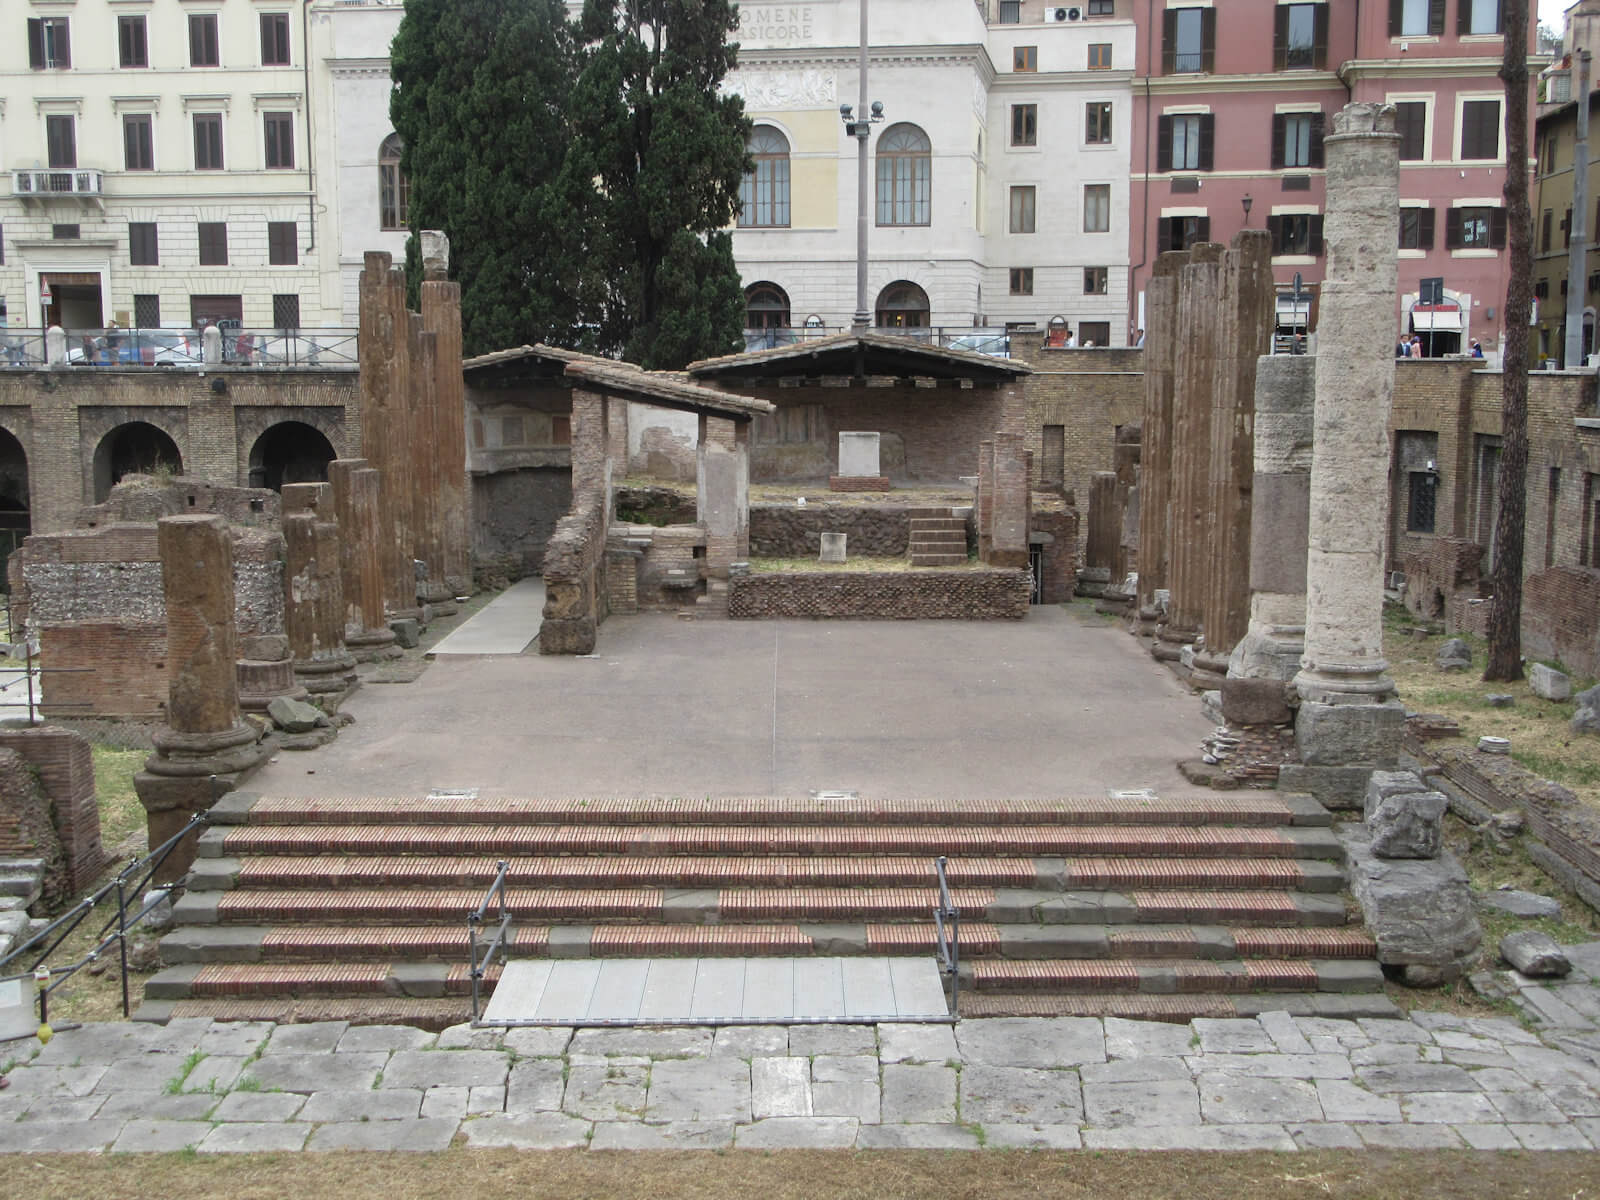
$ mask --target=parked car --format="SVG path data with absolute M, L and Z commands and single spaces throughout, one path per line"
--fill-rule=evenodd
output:
M 85 334 L 69 334 L 68 362 L 74 365 L 127 365 L 196 366 L 202 363 L 199 338 L 193 331 L 156 329 L 109 329 Z
M 1004 333 L 977 332 L 955 336 L 945 343 L 945 348 L 1005 358 L 1010 358 L 1009 336 Z

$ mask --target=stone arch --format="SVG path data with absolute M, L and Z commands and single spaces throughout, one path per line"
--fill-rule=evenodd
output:
M 301 421 L 282 421 L 267 428 L 254 442 L 249 453 L 249 486 L 269 488 L 280 492 L 284 483 L 323 482 L 328 481 L 328 463 L 338 456 L 331 442 L 321 430 Z
M 145 421 L 132 421 L 116 426 L 102 438 L 95 449 L 93 465 L 95 503 L 104 503 L 112 487 L 124 477 L 133 474 L 164 474 L 181 475 L 183 470 L 182 457 L 177 444 L 170 435 L 158 427 Z
M 0 427 L 0 593 L 6 590 L 6 565 L 10 555 L 31 532 L 30 496 L 27 457 L 21 441 L 8 430 Z

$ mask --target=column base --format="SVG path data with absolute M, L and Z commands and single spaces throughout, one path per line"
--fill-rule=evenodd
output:
M 402 656 L 402 650 L 397 646 L 394 631 L 386 629 L 365 630 L 355 633 L 345 632 L 345 648 L 357 662 L 376 662 L 392 660 Z
M 243 721 L 230 730 L 206 734 L 186 734 L 162 726 L 155 734 L 156 751 L 134 777 L 135 790 L 146 812 L 149 846 L 156 847 L 174 835 L 198 812 L 205 811 L 266 759 L 275 746 L 270 740 L 259 740 L 259 732 Z M 173 849 L 154 878 L 159 883 L 177 881 L 188 871 L 196 856 L 197 838 L 192 835 Z
M 1206 690 L 1218 690 L 1222 688 L 1227 676 L 1228 663 L 1226 658 L 1203 649 L 1195 649 L 1190 666 L 1190 681 L 1193 686 Z
M 326 659 L 296 660 L 293 665 L 295 678 L 311 696 L 325 697 L 337 694 L 340 698 L 360 684 L 355 668 L 356 660 L 350 653 L 346 652 Z
M 1296 748 L 1302 762 L 1308 766 L 1390 768 L 1398 762 L 1405 719 L 1405 708 L 1397 699 L 1376 703 L 1354 703 L 1332 704 L 1302 699 L 1296 722 Z
M 1347 767 L 1285 764 L 1280 767 L 1277 788 L 1280 792 L 1309 794 L 1329 810 L 1362 812 L 1367 786 L 1374 768 L 1361 766 Z
M 242 712 L 264 712 L 271 700 L 280 696 L 299 701 L 307 699 L 307 691 L 296 682 L 293 661 L 287 658 L 273 661 L 251 660 L 236 661 L 239 706 Z
M 1166 624 L 1158 624 L 1155 631 L 1155 641 L 1151 648 L 1152 655 L 1158 660 L 1168 662 L 1178 661 L 1182 654 L 1184 647 L 1192 645 L 1198 636 L 1198 630 L 1185 629 Z

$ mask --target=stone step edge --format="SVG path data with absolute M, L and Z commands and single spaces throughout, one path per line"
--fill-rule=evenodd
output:
M 1005 962 L 1177 959 L 1222 962 L 1259 958 L 1287 960 L 1310 958 L 1370 959 L 1377 950 L 1372 936 L 1358 926 L 1312 931 L 1299 927 L 1061 925 L 1052 927 L 980 923 L 963 926 L 962 955 L 965 962 L 986 961 L 997 954 Z M 366 961 L 367 956 L 399 957 L 398 944 L 414 940 L 405 957 L 415 961 L 466 961 L 468 942 L 464 926 L 330 926 L 200 925 L 179 927 L 160 939 L 160 953 L 164 964 L 305 961 L 335 952 L 328 945 L 330 932 L 346 936 L 336 953 L 347 961 Z M 821 926 L 806 924 L 732 927 L 658 927 L 662 937 L 690 933 L 682 942 L 684 952 L 704 956 L 752 952 L 738 940 L 717 945 L 716 934 L 729 929 L 767 936 L 776 954 L 916 955 L 933 952 L 932 924 L 887 927 L 864 922 Z M 564 925 L 514 925 L 509 953 L 515 958 L 628 956 L 627 943 L 595 944 L 595 925 Z M 448 954 L 435 948 L 420 954 L 413 943 L 418 934 L 436 946 L 450 945 Z M 706 930 L 706 937 L 694 938 L 696 928 Z
M 417 796 L 381 798 L 356 797 L 288 798 L 238 791 L 226 794 L 207 812 L 213 825 L 264 824 L 509 824 L 513 823 L 596 824 L 882 824 L 889 820 L 905 824 L 1223 824 L 1331 826 L 1332 814 L 1309 794 L 1284 792 L 1228 797 L 1196 795 L 1154 799 L 1067 798 L 1046 802 L 909 802 L 774 800 L 767 798 L 728 798 L 697 801 L 654 798 L 532 798 L 480 800 L 429 799 Z
M 984 959 L 962 963 L 962 984 L 980 991 L 1040 991 L 1065 994 L 1128 991 L 1168 994 L 1206 991 L 1231 993 L 1280 990 L 1297 991 L 1311 985 L 1313 991 L 1381 991 L 1385 980 L 1376 959 L 1331 958 L 1144 961 L 1127 957 L 1085 960 L 1034 960 Z

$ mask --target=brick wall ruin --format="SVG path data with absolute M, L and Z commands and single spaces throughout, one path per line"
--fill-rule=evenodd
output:
M 910 620 L 914 619 L 1017 620 L 1028 615 L 1030 586 L 1027 570 L 970 569 L 946 571 L 922 570 L 911 572 L 806 572 L 737 575 L 729 581 L 729 617 L 747 619 L 810 618 Z
M 109 860 L 102 842 L 90 744 L 82 735 L 59 728 L 39 726 L 33 728 L 0 730 L 0 857 L 36 857 L 45 859 L 46 871 L 42 901 L 48 909 L 90 885 Z

